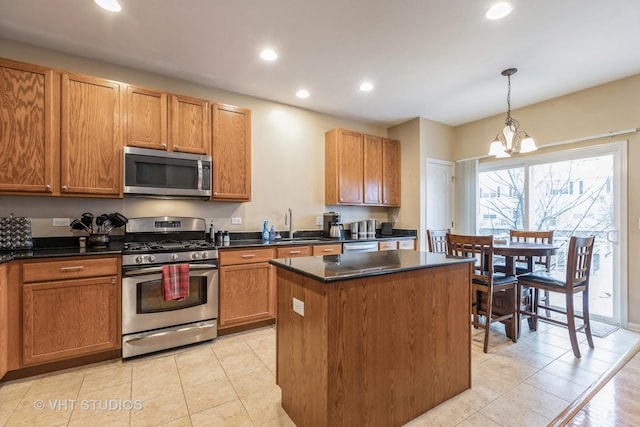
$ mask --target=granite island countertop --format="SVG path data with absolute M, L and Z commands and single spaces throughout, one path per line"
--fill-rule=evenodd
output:
M 379 252 L 349 253 L 337 255 L 271 259 L 269 263 L 276 266 L 302 275 L 328 283 L 338 281 L 415 270 L 431 268 L 456 264 L 473 262 L 473 259 L 467 258 L 453 257 L 441 254 L 408 250 L 392 250 Z

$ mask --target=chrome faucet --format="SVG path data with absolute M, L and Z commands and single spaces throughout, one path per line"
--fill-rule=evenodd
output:
M 289 238 L 293 238 L 294 236 L 293 226 L 292 217 L 292 209 L 287 207 L 287 211 L 285 213 L 285 225 L 289 225 Z

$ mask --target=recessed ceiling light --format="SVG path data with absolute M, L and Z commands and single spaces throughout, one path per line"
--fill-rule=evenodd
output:
M 303 89 L 299 90 L 298 90 L 296 94 L 297 97 L 302 99 L 307 98 L 311 95 L 310 94 L 307 90 Z
M 505 17 L 511 13 L 513 9 L 513 3 L 506 1 L 496 3 L 489 8 L 485 14 L 485 17 L 490 20 L 497 20 L 501 19 Z
M 120 12 L 122 9 L 121 5 L 119 4 L 117 0 L 94 0 L 97 5 L 106 10 L 112 12 Z
M 373 89 L 373 85 L 369 82 L 363 82 L 360 86 L 360 90 L 364 92 L 367 92 L 372 90 Z
M 272 61 L 276 60 L 278 56 L 276 52 L 274 50 L 270 49 L 263 49 L 265 50 L 261 51 L 260 56 L 263 60 L 268 61 Z

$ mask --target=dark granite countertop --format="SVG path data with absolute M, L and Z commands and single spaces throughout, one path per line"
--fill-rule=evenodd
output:
M 378 275 L 391 274 L 401 272 L 456 264 L 473 262 L 473 259 L 455 257 L 451 257 L 441 254 L 408 250 L 394 250 L 390 251 L 355 253 L 351 253 L 336 255 L 303 257 L 274 259 L 269 261 L 272 265 L 315 279 L 326 282 L 332 282 Z

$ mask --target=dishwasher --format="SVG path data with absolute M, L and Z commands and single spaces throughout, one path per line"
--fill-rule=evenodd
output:
M 352 242 L 343 244 L 343 253 L 362 252 L 378 252 L 378 241 L 369 241 L 367 242 Z

